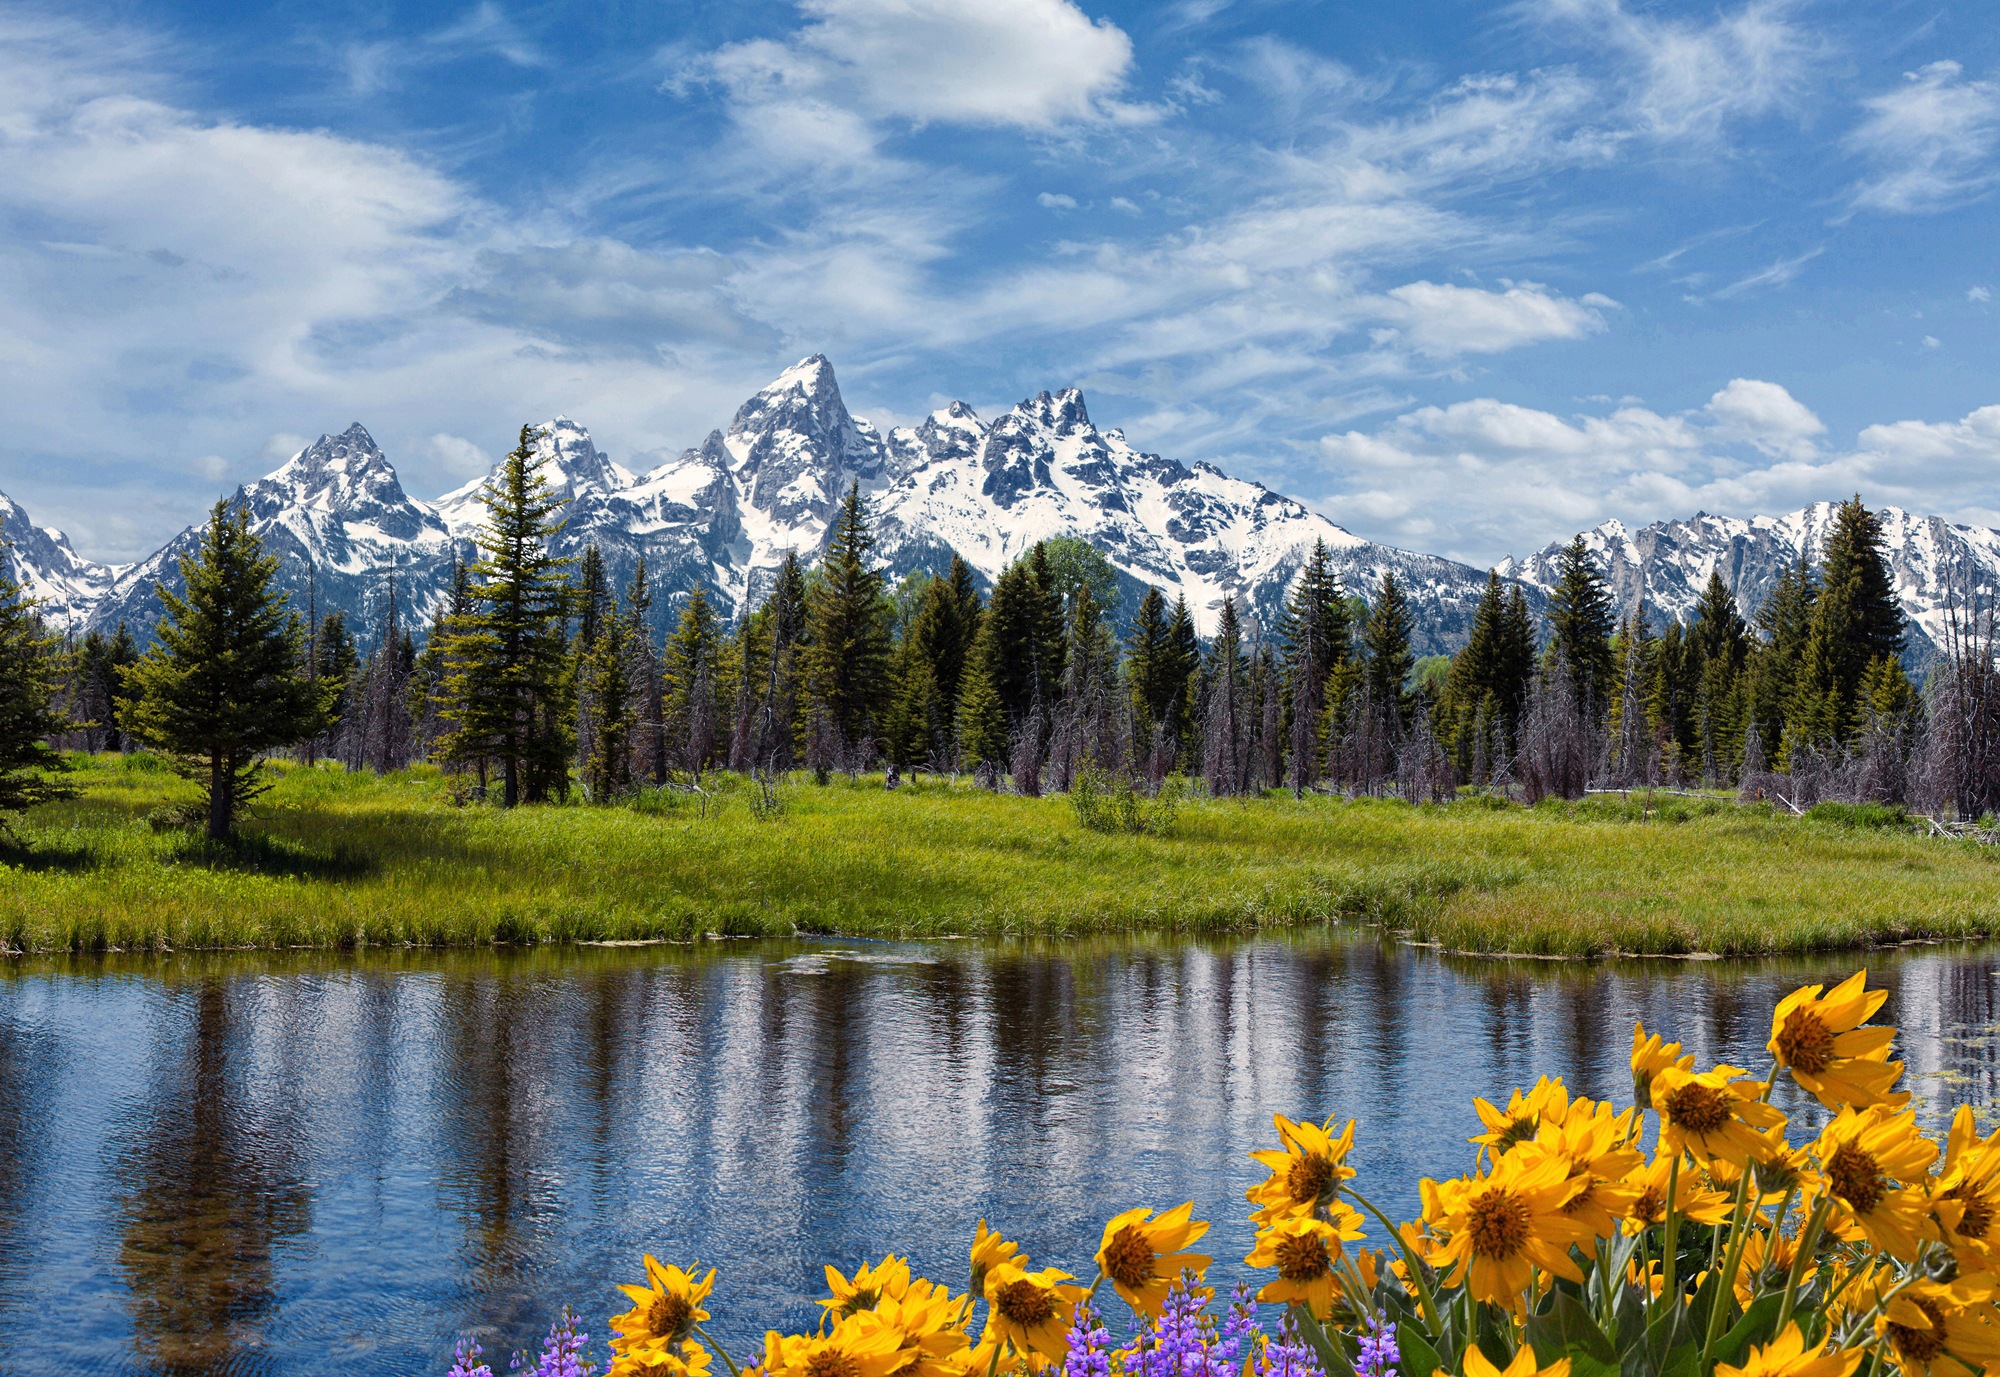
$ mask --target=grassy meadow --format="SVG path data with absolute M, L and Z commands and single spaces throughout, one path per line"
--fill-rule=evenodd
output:
M 1793 818 L 1720 800 L 1605 798 L 1531 809 L 1470 798 L 1444 807 L 1282 796 L 1184 803 L 1164 836 L 1085 831 L 1065 797 L 1030 799 L 927 780 L 887 793 L 876 779 L 781 785 L 773 811 L 742 781 L 723 779 L 709 799 L 663 790 L 615 807 L 498 808 L 455 802 L 450 781 L 427 768 L 384 778 L 278 765 L 276 786 L 253 806 L 238 843 L 222 849 L 160 819 L 195 793 L 154 759 L 78 758 L 79 798 L 34 809 L 0 852 L 0 943 L 16 951 L 264 946 L 434 945 L 815 933 L 879 937 L 1223 930 L 1336 922 L 1374 925 L 1452 950 L 1565 956 L 1782 952 L 2000 934 L 2000 849 L 1918 837 L 1906 829 Z

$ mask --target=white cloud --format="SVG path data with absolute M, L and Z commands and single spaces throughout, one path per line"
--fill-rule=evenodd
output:
M 1390 289 L 1380 309 L 1394 337 L 1420 352 L 1438 358 L 1467 353 L 1495 353 L 1546 340 L 1573 339 L 1603 330 L 1604 322 L 1598 311 L 1532 283 L 1511 285 L 1503 292 L 1420 281 Z
M 440 432 L 429 437 L 427 446 L 442 470 L 468 479 L 487 472 L 495 461 L 493 456 L 472 441 L 456 435 Z
M 1132 62 L 1132 40 L 1110 21 L 1094 21 L 1068 0 L 861 0 L 803 0 L 809 23 L 784 41 L 762 39 L 729 45 L 706 58 L 707 69 L 727 88 L 740 118 L 767 120 L 774 110 L 817 111 L 828 121 L 889 119 L 1048 130 L 1075 121 L 1144 118 L 1144 112 L 1116 101 Z
M 1817 453 L 1816 437 L 1825 433 L 1825 426 L 1821 419 L 1780 384 L 1738 377 L 1713 395 L 1705 408 L 1725 435 L 1747 441 L 1766 454 L 1805 458 Z
M 1941 342 L 1936 336 L 1930 335 L 1925 335 L 1922 340 L 1923 347 L 1927 349 L 1936 349 L 1941 347 Z
M 1847 148 L 1872 166 L 1872 172 L 1852 187 L 1852 204 L 1858 208 L 1907 213 L 1942 210 L 1985 192 L 2000 178 L 1994 155 L 2000 140 L 2000 84 L 1965 79 L 1959 63 L 1942 60 L 1905 75 L 1905 85 L 1863 102 L 1868 116 L 1846 139 Z
M 1758 0 L 1706 22 L 1660 18 L 1627 9 L 1622 0 L 1541 0 L 1536 10 L 1546 18 L 1575 24 L 1625 61 L 1632 75 L 1626 99 L 1629 117 L 1652 136 L 1677 140 L 1718 138 L 1730 122 L 1793 108 L 1800 98 L 1820 49 L 1809 29 L 1791 19 L 1795 5 L 1782 0 Z
M 1074 197 L 1061 193 L 1042 192 L 1037 197 L 1038 203 L 1046 208 L 1067 210 L 1076 208 L 1078 204 Z
M 1991 301 L 1992 295 L 1990 289 L 1984 286 L 1976 285 L 1968 289 L 1966 296 L 1967 301 L 1976 304 L 1983 304 Z

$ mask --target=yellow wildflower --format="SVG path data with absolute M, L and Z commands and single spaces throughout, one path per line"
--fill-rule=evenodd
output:
M 1500 1109 L 1483 1098 L 1475 1097 L 1473 1106 L 1487 1131 L 1468 1140 L 1481 1147 L 1494 1158 L 1502 1157 L 1517 1144 L 1534 1138 L 1545 1118 L 1561 1121 L 1568 1113 L 1569 1095 L 1561 1079 L 1543 1076 L 1525 1096 L 1518 1088 L 1513 1091 L 1505 1109 Z
M 1958 1107 L 1946 1141 L 1944 1164 L 1933 1189 L 1930 1208 L 1943 1240 L 1953 1249 L 1962 1271 L 1994 1271 L 2000 1264 L 2000 1228 L 1995 1227 L 2000 1217 L 2000 1131 L 1980 1139 L 1971 1106 Z
M 1523 1149 L 1501 1158 L 1489 1173 L 1472 1179 L 1422 1182 L 1425 1222 L 1446 1237 L 1443 1245 L 1432 1252 L 1437 1267 L 1454 1266 L 1447 1285 L 1467 1285 L 1475 1300 L 1490 1301 L 1520 1313 L 1535 1266 L 1577 1283 L 1584 1277 L 1568 1254 L 1571 1246 L 1590 1242 L 1590 1227 L 1565 1213 L 1565 1207 L 1589 1184 L 1584 1178 L 1571 1178 L 1564 1158 Z
M 1583 1178 L 1587 1183 L 1564 1207 L 1566 1213 L 1587 1226 L 1594 1236 L 1608 1236 L 1618 1231 L 1618 1218 L 1627 1214 L 1644 1189 L 1627 1180 L 1643 1161 L 1641 1153 L 1628 1146 L 1632 1111 L 1614 1115 L 1609 1105 L 1597 1105 L 1580 1114 L 1574 1105 L 1566 1118 L 1545 1117 L 1533 1140 L 1537 1148 L 1565 1160 L 1570 1178 Z M 1575 1106 L 1588 1106 L 1590 1102 L 1579 1099 Z
M 1785 1329 L 1768 1344 L 1753 1348 L 1742 1367 L 1717 1364 L 1715 1377 L 1849 1377 L 1866 1355 L 1866 1350 L 1857 1349 L 1826 1351 L 1818 1349 L 1807 1351 L 1805 1338 L 1796 1323 L 1788 1323 Z
M 1273 1116 L 1282 1148 L 1256 1150 L 1249 1154 L 1272 1173 L 1268 1179 L 1246 1192 L 1246 1198 L 1260 1207 L 1250 1218 L 1259 1225 L 1291 1213 L 1310 1213 L 1320 1202 L 1334 1199 L 1341 1184 L 1356 1174 L 1344 1161 L 1353 1144 L 1355 1125 L 1351 1118 L 1339 1134 L 1334 1134 L 1331 1117 L 1323 1125 L 1294 1121 L 1281 1114 Z
M 1983 1277 L 1944 1282 L 1925 1280 L 1908 1283 L 1892 1297 L 1876 1320 L 1876 1331 L 1888 1339 L 1889 1348 L 1905 1377 L 1977 1377 L 2000 1368 L 2000 1308 L 1992 1304 L 1993 1278 Z
M 1887 1103 L 1899 1108 L 1909 1100 L 1909 1092 L 1893 1093 L 1893 1085 L 1903 1072 L 1903 1063 L 1886 1060 L 1895 1036 L 1894 1027 L 1860 1027 L 1887 1000 L 1887 990 L 1867 990 L 1865 968 L 1824 995 L 1824 985 L 1806 986 L 1787 996 L 1775 1009 L 1768 1049 L 1799 1085 L 1831 1110 Z
M 633 1310 L 610 1318 L 611 1327 L 620 1334 L 613 1347 L 637 1347 L 659 1340 L 670 1344 L 688 1340 L 696 1326 L 710 1317 L 702 1305 L 714 1285 L 716 1273 L 712 1267 L 700 1282 L 677 1266 L 664 1266 L 648 1253 L 643 1258 L 646 1286 L 617 1285 L 635 1303 Z
M 1463 1361 L 1463 1377 L 1568 1377 L 1571 1365 L 1569 1359 L 1560 1359 L 1546 1367 L 1541 1366 L 1531 1348 L 1524 1344 L 1505 1368 L 1500 1368 L 1489 1360 L 1476 1343 L 1467 1347 Z M 1437 1369 L 1432 1377 L 1446 1377 L 1443 1369 Z
M 985 1218 L 978 1220 L 975 1240 L 970 1250 L 970 1290 L 974 1295 L 983 1294 L 988 1273 L 995 1268 L 1005 1265 L 1016 1265 L 1024 1268 L 1029 1260 L 1017 1244 L 1006 1240 L 997 1232 L 989 1230 Z
M 828 1312 L 825 1318 L 835 1320 L 864 1311 L 874 1310 L 883 1299 L 901 1297 L 908 1289 L 912 1278 L 907 1259 L 891 1254 L 875 1264 L 862 1264 L 850 1279 L 830 1265 L 823 1268 L 831 1296 L 818 1302 Z
M 1653 1104 L 1652 1083 L 1661 1071 L 1671 1068 L 1691 1070 L 1694 1059 L 1691 1054 L 1682 1056 L 1680 1043 L 1665 1043 L 1659 1034 L 1647 1035 L 1642 1023 L 1635 1023 L 1630 1061 L 1636 1104 L 1642 1108 Z
M 1672 1154 L 1662 1153 L 1627 1177 L 1626 1184 L 1639 1189 L 1628 1210 L 1625 1231 L 1632 1235 L 1664 1222 L 1674 1158 Z M 1733 1205 L 1729 1196 L 1707 1185 L 1701 1172 L 1684 1163 L 1674 1187 L 1674 1208 L 1681 1218 L 1695 1223 L 1718 1224 L 1728 1219 Z
M 984 1291 L 990 1308 L 981 1343 L 982 1353 L 990 1353 L 993 1346 L 1004 1343 L 1033 1366 L 1044 1360 L 1060 1362 L 1066 1352 L 1066 1334 L 1078 1299 L 1084 1294 L 1083 1286 L 1071 1284 L 1070 1274 L 1053 1268 L 1031 1273 L 1012 1263 L 1001 1265 L 986 1273 Z
M 1335 1223 L 1304 1215 L 1290 1215 L 1273 1221 L 1258 1234 L 1255 1246 L 1244 1262 L 1253 1268 L 1276 1268 L 1278 1277 L 1261 1288 L 1257 1298 L 1264 1302 L 1304 1304 L 1318 1319 L 1327 1320 L 1340 1290 L 1335 1261 L 1343 1242 L 1360 1238 L 1360 1216 L 1349 1207 L 1335 1203 Z
M 1871 1244 L 1906 1262 L 1914 1260 L 1926 1230 L 1927 1200 L 1921 1191 L 1897 1188 L 1896 1183 L 1925 1182 L 1928 1168 L 1937 1155 L 1937 1146 L 1917 1133 L 1912 1110 L 1898 1113 L 1884 1104 L 1861 1110 L 1846 1108 L 1822 1133 L 1815 1147 L 1830 1192 L 1851 1222 L 1859 1227 Z
M 1745 1075 L 1741 1069 L 1722 1065 L 1702 1074 L 1674 1065 L 1659 1072 L 1652 1081 L 1653 1106 L 1662 1115 L 1661 1148 L 1669 1152 L 1688 1151 L 1704 1164 L 1720 1159 L 1741 1167 L 1757 1159 L 1767 1145 L 1758 1130 L 1784 1125 L 1784 1113 L 1761 1101 L 1765 1083 L 1739 1079 Z
M 1152 1210 L 1142 1207 L 1123 1212 L 1106 1224 L 1095 1260 L 1126 1304 L 1149 1317 L 1157 1316 L 1172 1285 L 1184 1270 L 1204 1271 L 1212 1260 L 1208 1255 L 1183 1251 L 1209 1231 L 1208 1222 L 1191 1220 L 1191 1201 L 1152 1219 Z
M 872 1313 L 861 1312 L 842 1319 L 826 1334 L 810 1336 L 785 1336 L 767 1331 L 763 1370 L 767 1377 L 886 1377 L 910 1361 L 902 1349 L 900 1332 Z
M 700 1343 L 690 1340 L 677 1345 L 659 1341 L 626 1349 L 617 1353 L 606 1377 L 707 1377 L 711 1366 L 711 1355 Z

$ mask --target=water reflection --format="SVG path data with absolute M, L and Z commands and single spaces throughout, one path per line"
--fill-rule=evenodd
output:
M 823 1260 L 848 1264 L 895 1247 L 938 1276 L 959 1277 L 969 1223 L 982 1213 L 1019 1229 L 1036 1257 L 1082 1269 L 1103 1216 L 1126 1203 L 1193 1201 L 1216 1222 L 1213 1251 L 1231 1268 L 1250 1243 L 1241 1198 L 1273 1113 L 1359 1116 L 1361 1185 L 1407 1212 L 1418 1176 L 1462 1169 L 1470 1099 L 1559 1072 L 1581 1093 L 1627 1098 L 1626 1052 L 1634 1018 L 1683 1039 L 1698 1056 L 1760 1066 L 1771 1004 L 1796 982 L 1844 975 L 1844 960 L 1601 966 L 1469 961 L 1372 940 L 1152 941 L 994 947 L 852 943 L 429 954 L 196 956 L 19 962 L 0 973 L 0 1368 L 10 1373 L 403 1373 L 438 1371 L 457 1331 L 475 1330 L 493 1353 L 531 1342 L 565 1299 L 600 1320 L 640 1249 L 724 1263 L 717 1331 L 740 1347 L 765 1325 L 804 1322 Z M 1994 952 L 1931 949 L 1876 954 L 1923 1114 L 1934 1121 L 1957 1099 L 1994 1102 L 1999 1025 Z

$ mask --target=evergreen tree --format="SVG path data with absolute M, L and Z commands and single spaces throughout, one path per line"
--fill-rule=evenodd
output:
M 762 672 L 761 700 L 750 755 L 753 765 L 774 772 L 790 769 L 797 757 L 803 708 L 799 679 L 809 629 L 807 580 L 794 551 L 787 551 L 775 574 L 771 591 L 759 615 L 765 623 L 762 633 L 764 649 L 756 665 Z
M 995 648 L 1000 636 L 999 623 L 989 610 L 968 656 L 955 711 L 954 729 L 958 754 L 967 768 L 987 767 L 998 770 L 1008 758 L 1010 739 L 1007 708 L 996 671 L 996 664 L 1005 658 Z M 999 602 L 999 592 L 996 586 L 995 603 Z
M 1785 568 L 1758 613 L 1757 624 L 1764 639 L 1746 658 L 1748 713 L 1758 725 L 1757 735 L 1765 750 L 1784 741 L 1787 705 L 1792 701 L 1798 684 L 1821 585 L 1817 573 L 1804 555 Z
M 1038 543 L 1029 553 L 1028 562 L 1032 576 L 1035 635 L 1033 643 L 1033 675 L 1039 702 L 1045 717 L 1061 696 L 1067 645 L 1066 626 L 1066 606 L 1063 588 L 1058 584 L 1056 568 L 1050 564 L 1046 543 Z
M 1045 683 L 1055 660 L 1044 639 L 1046 605 L 1043 590 L 1039 587 L 1031 558 L 1023 558 L 1003 569 L 984 616 L 983 668 L 999 698 L 1009 734 L 1019 728 L 1041 702 Z
M 71 796 L 75 792 L 58 778 L 69 767 L 49 741 L 67 726 L 57 708 L 60 640 L 48 632 L 34 604 L 6 571 L 5 547 L 0 544 L 0 827 L 5 827 L 4 814 L 18 812 L 36 804 Z M 108 649 L 101 659 L 108 664 Z
M 1247 670 L 1243 655 L 1241 628 L 1233 596 L 1225 597 L 1204 670 L 1201 770 L 1211 793 L 1220 796 L 1238 794 L 1247 787 L 1250 733 L 1245 699 Z
M 1653 659 L 1653 643 L 1641 609 L 1636 608 L 1611 647 L 1619 668 L 1619 688 L 1610 701 L 1607 721 L 1610 743 L 1610 763 L 1614 779 L 1626 785 L 1655 783 L 1651 775 L 1651 740 L 1645 711 Z
M 322 727 L 321 703 L 298 669 L 302 631 L 297 618 L 286 614 L 286 597 L 271 586 L 278 560 L 264 554 L 243 507 L 217 502 L 195 553 L 180 560 L 184 595 L 158 584 L 158 595 L 167 615 L 156 628 L 157 644 L 126 672 L 131 728 L 138 738 L 167 756 L 180 774 L 197 782 L 203 790 L 209 838 L 220 841 L 232 835 L 240 808 L 264 790 L 259 781 L 260 754 L 294 743 Z
M 1588 704 L 1600 721 L 1608 709 L 1617 672 L 1610 641 L 1615 629 L 1611 600 L 1596 561 L 1579 533 L 1563 551 L 1558 562 L 1556 588 L 1550 599 L 1551 651 L 1568 670 L 1572 695 L 1578 704 Z
M 1317 540 L 1287 599 L 1279 626 L 1284 652 L 1283 672 L 1291 775 L 1295 796 L 1315 781 L 1318 773 L 1317 739 L 1326 706 L 1326 686 L 1329 673 L 1348 658 L 1350 634 L 1346 605 L 1324 540 Z
M 660 657 L 656 655 L 652 618 L 653 598 L 647 566 L 642 552 L 638 558 L 623 600 L 635 717 L 633 726 L 631 752 L 635 779 L 641 776 L 656 785 L 665 781 L 667 766 L 664 721 L 664 685 Z
M 1874 661 L 1897 662 L 1903 647 L 1903 617 L 1884 552 L 1881 522 L 1856 496 L 1838 508 L 1825 552 L 1821 589 L 1813 609 L 1797 682 L 1787 706 L 1788 751 L 1792 745 L 1846 742 L 1866 720 L 1860 701 L 1860 684 Z
M 810 597 L 807 687 L 813 705 L 822 711 L 849 763 L 871 751 L 883 721 L 887 695 L 890 648 L 887 609 L 880 575 L 866 561 L 874 544 L 857 484 L 850 485 Z
M 320 705 L 322 729 L 305 740 L 306 763 L 315 763 L 320 756 L 334 752 L 339 726 L 351 710 L 360 663 L 358 650 L 343 613 L 334 610 L 324 616 L 311 640 L 310 659 L 306 677 L 313 687 Z
M 1735 598 L 1724 582 L 1718 568 L 1711 573 L 1695 612 L 1689 635 L 1692 652 L 1704 670 L 1711 665 L 1721 664 L 1731 679 L 1742 670 L 1748 655 L 1750 640 L 1749 627 L 1739 612 Z
M 417 654 L 408 688 L 409 714 L 413 724 L 413 750 L 419 758 L 428 758 L 448 727 L 442 711 L 446 704 L 445 686 L 454 667 L 446 652 L 454 619 L 466 618 L 473 610 L 468 566 L 454 553 L 450 586 L 443 604 L 436 610 L 427 629 L 423 647 Z
M 716 691 L 722 636 L 718 620 L 700 583 L 695 584 L 685 601 L 675 631 L 666 642 L 664 671 L 665 721 L 670 758 L 698 777 L 708 766 L 715 751 L 720 723 L 719 703 Z
M 585 778 L 594 801 L 607 802 L 624 794 L 632 786 L 633 735 L 637 725 L 640 687 L 633 674 L 638 662 L 633 650 L 639 627 L 629 612 L 620 612 L 614 599 L 608 598 L 598 610 L 598 618 L 584 664 L 584 696 L 592 705 L 595 723 L 590 752 L 584 763 Z
M 1133 708 L 1135 735 L 1140 744 L 1150 741 L 1167 708 L 1170 655 L 1167 603 L 1156 586 L 1148 586 L 1136 609 L 1126 637 L 1125 672 Z
M 1385 571 L 1364 632 L 1366 658 L 1363 678 L 1371 701 L 1391 717 L 1394 730 L 1399 731 L 1406 725 L 1411 705 L 1407 685 L 1414 665 L 1409 611 L 1405 596 L 1392 571 Z
M 1458 769 L 1471 772 L 1477 749 L 1489 748 L 1494 716 L 1514 686 L 1506 682 L 1504 664 L 1508 656 L 1508 598 L 1496 572 L 1489 572 L 1488 584 L 1475 611 L 1466 646 L 1452 658 L 1438 706 L 1439 735 Z
M 950 756 L 955 708 L 980 609 L 970 569 L 954 554 L 950 575 L 927 581 L 921 601 L 898 648 L 895 676 L 896 690 L 889 733 L 893 758 L 902 766 Z
M 1196 680 L 1201 668 L 1201 649 L 1193 618 L 1183 593 L 1178 596 L 1168 623 L 1166 671 L 1169 707 L 1164 726 L 1167 736 L 1179 744 L 1180 758 L 1190 761 L 1200 760 L 1199 732 L 1195 717 L 1198 696 Z
M 450 669 L 443 685 L 443 715 L 453 728 L 439 745 L 447 760 L 481 763 L 497 760 L 503 774 L 503 806 L 542 799 L 568 783 L 568 715 L 574 684 L 567 655 L 566 618 L 571 594 L 563 572 L 570 561 L 551 554 L 550 540 L 562 527 L 554 518 L 562 504 L 544 479 L 536 446 L 542 432 L 523 425 L 517 445 L 481 492 L 488 518 L 476 541 L 482 557 L 469 568 L 471 611 L 451 619 L 442 650 Z

